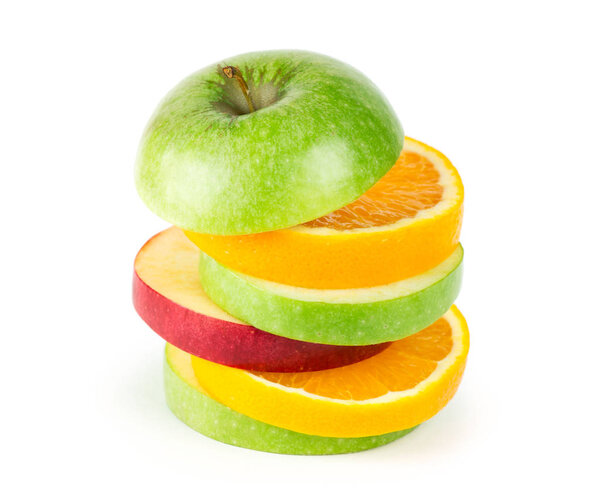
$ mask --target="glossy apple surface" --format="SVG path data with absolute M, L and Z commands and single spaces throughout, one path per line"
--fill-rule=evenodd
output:
M 282 336 L 310 342 L 340 345 L 365 345 L 398 340 L 421 330 L 439 318 L 451 307 L 458 295 L 461 283 L 463 250 L 460 245 L 445 261 L 425 273 L 395 283 L 374 287 L 350 289 L 312 289 L 289 286 L 256 278 L 230 270 L 202 252 L 200 263 L 200 273 L 205 291 L 212 300 L 228 312 L 262 330 Z
M 191 75 L 174 88 L 159 105 L 149 122 L 141 140 L 135 172 L 137 190 L 149 208 L 162 218 L 182 228 L 197 232 L 226 235 L 235 235 L 275 230 L 302 223 L 324 215 L 358 198 L 393 166 L 402 149 L 403 131 L 395 113 L 385 98 L 370 80 L 354 68 L 324 55 L 299 51 L 270 51 L 242 54 L 210 66 Z M 228 78 L 223 71 L 224 66 L 236 66 L 246 81 L 256 110 L 251 112 L 236 80 Z
M 413 428 L 381 435 L 352 438 L 336 438 L 308 435 L 288 430 L 258 421 L 233 410 L 209 397 L 196 380 L 189 355 L 183 353 L 167 345 L 164 367 L 164 381 L 167 404 L 176 417 L 193 429 L 213 439 L 236 446 L 275 453 L 309 455 L 338 454 L 356 452 L 384 445 L 408 434 Z
M 316 344 L 293 340 L 259 330 L 230 316 L 212 302 L 205 294 L 198 276 L 199 250 L 185 236 L 181 230 L 173 227 L 156 235 L 145 244 L 136 257 L 134 266 L 133 301 L 135 308 L 144 321 L 165 340 L 186 352 L 217 363 L 250 370 L 280 372 L 295 372 L 321 370 L 350 364 L 374 355 L 385 348 L 387 344 L 351 347 Z

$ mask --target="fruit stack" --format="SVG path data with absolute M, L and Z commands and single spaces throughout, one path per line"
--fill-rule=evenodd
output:
M 421 142 L 407 138 L 387 100 L 366 77 L 348 65 L 324 56 L 296 50 L 245 54 L 201 70 L 184 80 L 167 95 L 151 118 L 143 137 L 136 167 L 136 188 L 150 209 L 176 226 L 157 234 L 144 245 L 135 259 L 134 304 L 139 314 L 167 343 L 164 371 L 167 403 L 175 415 L 190 427 L 219 441 L 253 449 L 290 454 L 327 454 L 357 451 L 379 446 L 403 436 L 443 408 L 456 392 L 465 366 L 469 342 L 465 320 L 453 304 L 460 288 L 463 251 L 458 241 L 463 207 L 463 189 L 458 173 L 444 155 Z

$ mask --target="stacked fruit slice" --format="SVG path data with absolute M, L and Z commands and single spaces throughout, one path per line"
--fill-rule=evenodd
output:
M 204 291 L 198 273 L 199 251 L 185 236 L 180 229 L 173 227 L 155 236 L 144 245 L 136 257 L 133 290 L 134 305 L 139 314 L 149 326 L 170 343 L 191 354 L 214 362 L 234 367 L 264 371 L 313 371 L 350 364 L 376 354 L 385 348 L 386 344 L 341 347 L 305 342 L 282 337 L 255 328 L 229 315 L 212 302 Z
M 392 109 L 372 84 L 354 69 L 321 55 L 299 52 L 271 52 L 243 55 L 224 66 L 211 67 L 187 79 L 167 97 L 151 121 L 143 140 L 137 170 L 138 189 L 151 208 L 177 225 L 152 237 L 136 256 L 133 290 L 135 308 L 148 325 L 168 342 L 164 366 L 167 403 L 175 415 L 192 428 L 219 441 L 259 450 L 295 454 L 323 454 L 353 452 L 378 446 L 401 437 L 440 411 L 456 392 L 465 366 L 470 341 L 465 320 L 453 304 L 460 288 L 463 252 L 458 240 L 462 216 L 463 189 L 459 175 L 445 156 L 423 143 L 404 137 Z M 254 156 L 240 154 L 237 168 L 222 160 L 192 126 L 193 117 L 220 128 L 220 143 L 238 151 L 238 131 L 251 123 L 258 134 L 276 140 L 279 126 L 296 137 L 286 145 L 269 143 Z M 285 107 L 287 118 L 302 108 L 303 94 L 337 106 L 330 112 L 325 134 L 318 118 L 303 128 L 305 135 L 318 140 L 308 150 L 295 148 L 303 133 L 272 114 L 277 105 Z M 337 112 L 341 103 L 360 114 L 362 133 L 349 133 L 347 112 Z M 281 203 L 269 203 L 269 212 L 258 213 L 266 191 Z M 186 131 L 175 137 L 164 134 L 178 125 Z M 230 209 L 230 197 L 239 197 L 239 211 Z M 365 165 L 364 156 L 372 156 L 372 166 Z M 248 111 L 240 111 L 244 95 Z M 186 97 L 193 101 L 194 108 L 185 106 Z M 229 181 L 219 184 L 219 172 Z M 293 152 L 303 156 L 293 163 Z

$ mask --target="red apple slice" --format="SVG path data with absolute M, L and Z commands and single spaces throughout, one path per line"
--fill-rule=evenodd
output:
M 229 315 L 212 302 L 202 289 L 199 273 L 199 250 L 178 228 L 172 227 L 154 236 L 141 249 L 135 259 L 133 286 L 133 301 L 135 309 L 144 321 L 158 334 L 169 343 L 195 356 L 229 366 L 250 370 L 280 372 L 294 372 L 322 370 L 354 363 L 377 354 L 390 344 L 386 343 L 363 346 L 340 346 L 309 343 L 282 337 L 259 330 Z

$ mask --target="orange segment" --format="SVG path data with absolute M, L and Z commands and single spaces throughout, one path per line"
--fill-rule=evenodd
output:
M 438 362 L 445 358 L 453 348 L 452 329 L 446 318 L 441 318 L 427 328 L 415 334 L 398 341 L 393 344 L 403 353 L 415 356 L 426 360 Z
M 346 366 L 346 371 L 339 371 L 334 374 L 321 374 L 329 371 L 321 371 L 302 373 L 263 373 L 258 375 L 266 380 L 291 388 L 300 388 L 308 393 L 333 399 L 342 400 L 364 401 L 384 395 L 391 391 L 401 391 L 413 388 L 432 373 L 437 365 L 435 362 L 424 360 L 398 351 L 396 346 L 392 345 L 373 361 L 369 364 L 358 367 Z
M 300 388 L 309 393 L 334 399 L 361 401 L 378 397 L 390 392 L 407 390 L 414 387 L 429 376 L 437 366 L 437 362 L 447 356 L 452 347 L 452 331 L 446 319 L 442 318 L 427 328 L 416 334 L 391 344 L 389 348 L 377 355 L 357 363 L 336 369 L 299 373 L 276 373 L 254 372 L 253 374 L 280 385 L 292 388 Z
M 188 236 L 203 251 L 228 268 L 259 278 L 301 287 L 325 289 L 339 289 L 369 287 L 391 283 L 423 273 L 445 260 L 458 245 L 463 209 L 463 186 L 459 175 L 448 159 L 434 148 L 406 137 L 403 151 L 396 165 L 372 188 L 353 203 L 316 220 L 288 229 L 241 236 L 218 236 L 186 232 Z
M 443 187 L 439 184 L 440 174 L 432 163 L 426 156 L 410 151 L 404 151 L 392 169 L 377 183 L 356 201 L 327 215 L 304 224 L 308 227 L 326 227 L 338 230 L 348 230 L 389 225 L 406 218 L 413 218 L 422 210 L 428 209 L 438 204 L 443 197 Z
M 212 398 L 247 416 L 282 428 L 313 435 L 336 437 L 356 437 L 382 434 L 408 428 L 419 424 L 435 415 L 452 397 L 458 388 L 466 363 L 469 345 L 469 336 L 466 322 L 454 305 L 440 320 L 415 335 L 393 343 L 384 351 L 366 360 L 344 367 L 307 373 L 260 373 L 231 368 L 193 357 L 192 364 L 198 382 Z

